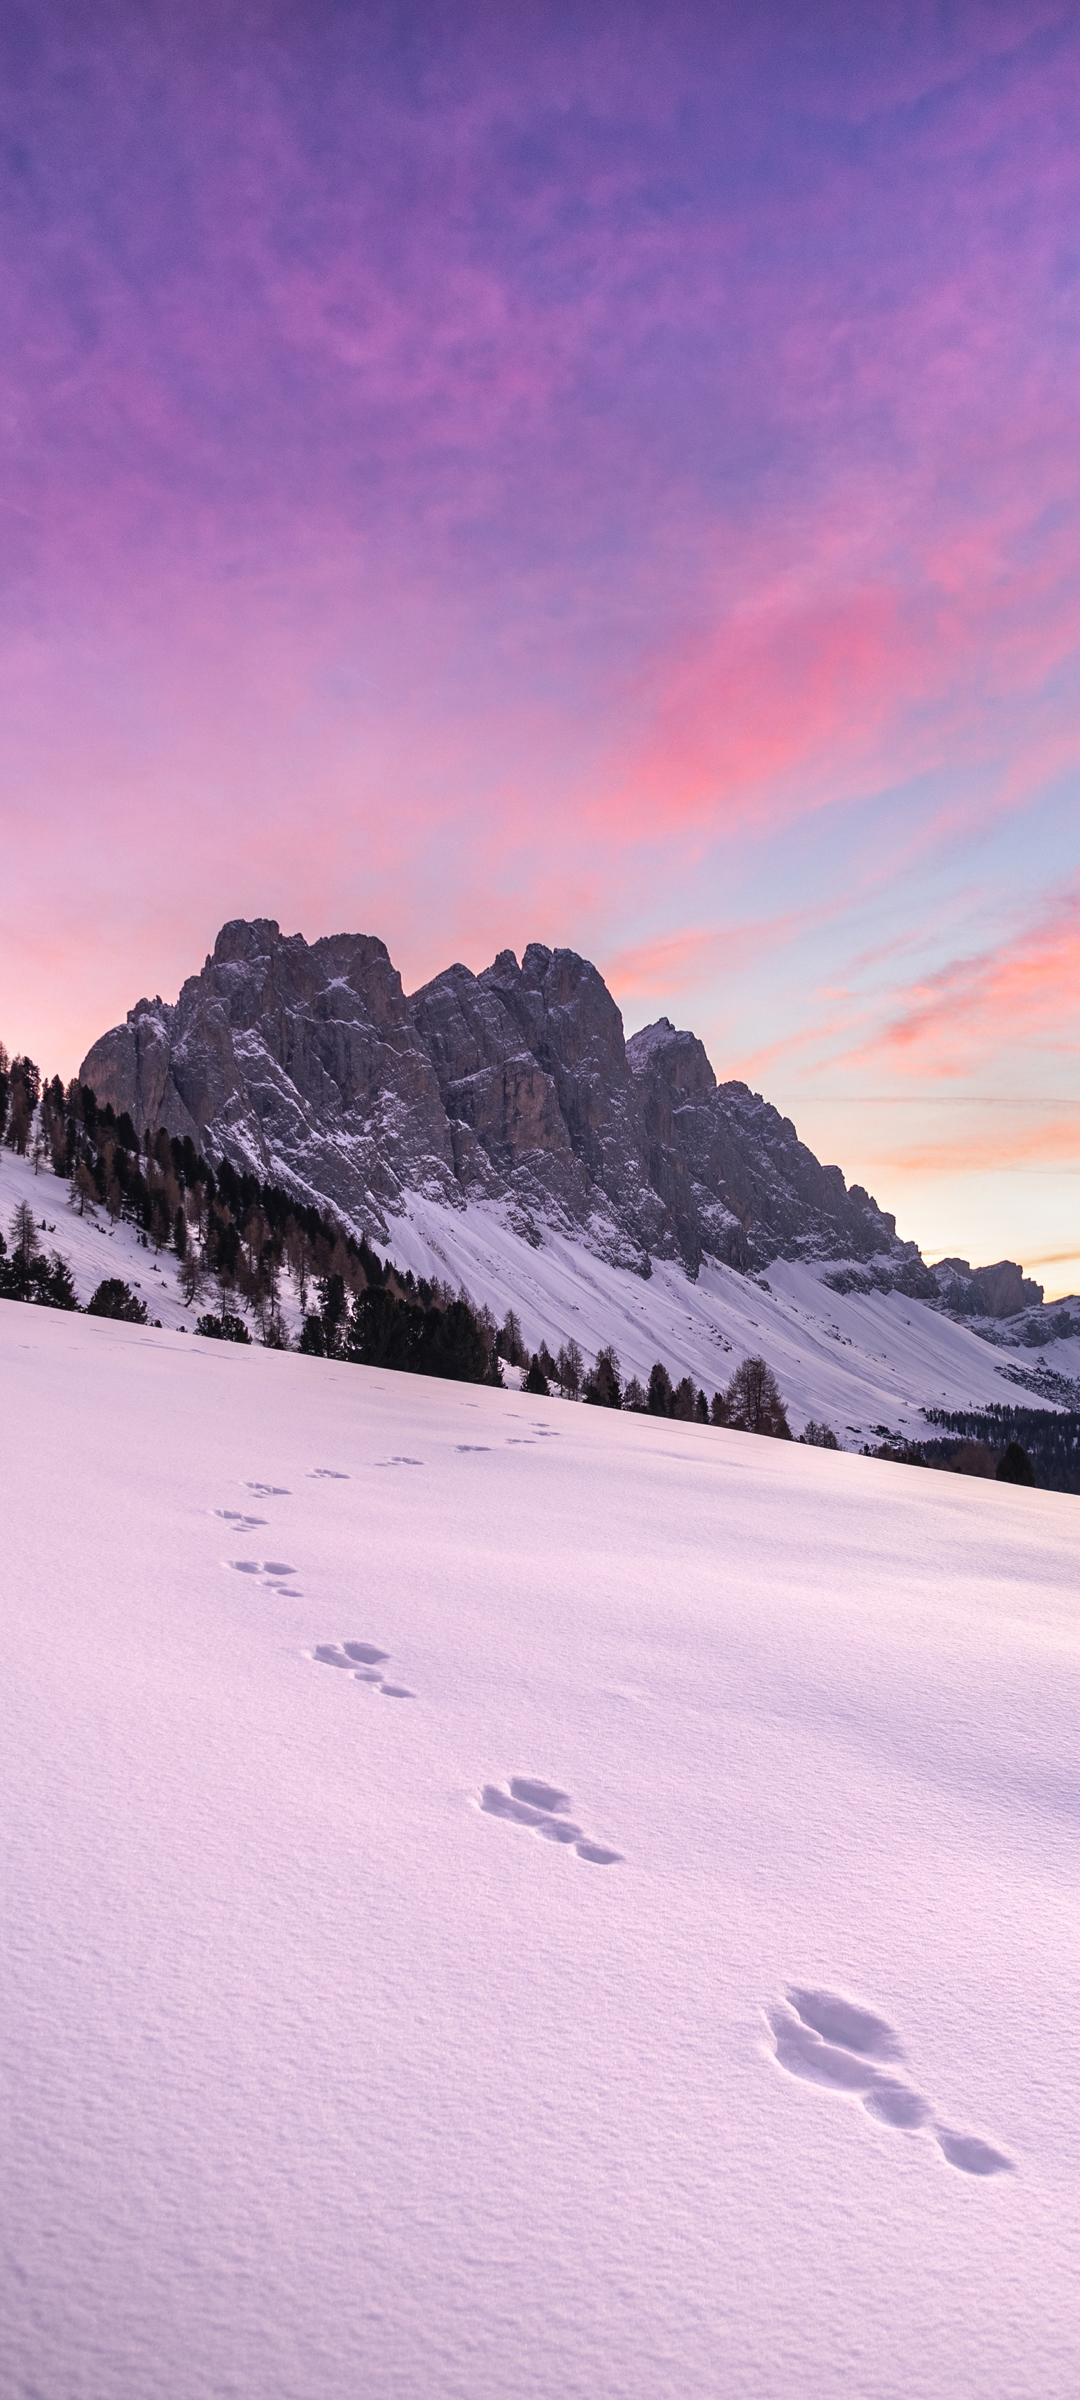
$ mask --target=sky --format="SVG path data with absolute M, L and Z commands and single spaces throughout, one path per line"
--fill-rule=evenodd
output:
M 631 1030 L 663 1013 L 701 1034 L 717 1072 L 766 1093 L 821 1156 L 869 1187 L 928 1256 L 1018 1257 L 1052 1294 L 1080 1288 L 1080 446 L 1075 435 L 1080 339 L 1080 8 L 1050 0 L 862 5 L 401 4 L 11 0 L 0 21 L 0 1036 L 64 1076 L 145 991 L 173 998 L 230 916 L 272 915 L 291 933 L 378 932 L 411 990 L 457 958 L 476 969 L 533 939 L 582 950 L 604 971 Z

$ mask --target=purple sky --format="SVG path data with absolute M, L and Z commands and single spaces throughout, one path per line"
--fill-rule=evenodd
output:
M 2 916 L 0 1034 L 64 1073 L 145 988 L 172 997 L 228 915 L 266 913 L 310 936 L 343 927 L 382 933 L 410 988 L 447 963 L 535 939 L 582 948 L 607 972 L 630 1028 L 663 1011 L 702 1032 L 719 1073 L 744 1075 L 792 1114 L 807 1140 L 871 1187 L 929 1252 L 1022 1256 L 1052 1291 L 1076 1287 L 1080 948 L 1080 449 L 1076 429 L 1080 326 L 1080 14 L 1074 6 L 503 7 L 11 4 L 0 21 L 0 409 Z

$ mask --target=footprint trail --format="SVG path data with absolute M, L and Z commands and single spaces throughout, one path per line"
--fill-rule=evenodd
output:
M 508 1790 L 492 1783 L 483 1786 L 479 1801 L 482 1812 L 528 1828 L 547 1841 L 574 1848 L 576 1855 L 589 1863 L 604 1865 L 623 1863 L 621 1854 L 592 1840 L 566 1814 L 572 1804 L 568 1794 L 540 1779 L 527 1776 L 510 1777 Z
M 315 1662 L 350 1672 L 355 1680 L 375 1687 L 385 1697 L 405 1700 L 416 1696 L 411 1690 L 382 1677 L 378 1669 L 388 1661 L 390 1654 L 373 1644 L 359 1641 L 350 1641 L 339 1644 L 327 1643 L 318 1645 L 308 1654 Z
M 948 2163 L 965 2173 L 983 2177 L 1014 2171 L 1010 2160 L 979 2137 L 954 2131 L 937 2121 L 929 2102 L 892 2069 L 903 2063 L 904 2054 L 897 2035 L 884 2020 L 841 1995 L 827 1990 L 788 1986 L 783 2001 L 766 2011 L 779 2067 L 796 2078 L 860 2099 L 865 2110 L 877 2121 L 899 2132 L 929 2131 Z

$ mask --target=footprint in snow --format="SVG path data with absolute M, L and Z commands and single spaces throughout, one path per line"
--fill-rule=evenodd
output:
M 350 1478 L 346 1472 L 320 1467 L 310 1471 L 309 1479 L 338 1480 L 349 1480 Z
M 966 2173 L 984 2177 L 1012 2170 L 1012 2162 L 980 2137 L 956 2132 L 935 2120 L 930 2104 L 894 2070 L 904 2063 L 899 2038 L 885 2020 L 839 1994 L 823 1989 L 788 1987 L 784 2001 L 766 2012 L 778 2064 L 790 2075 L 859 2099 L 866 2111 L 880 2123 L 904 2132 L 929 2131 L 950 2164 Z
M 576 1855 L 589 1863 L 608 1865 L 622 1862 L 622 1854 L 593 1841 L 566 1814 L 571 1805 L 570 1796 L 552 1785 L 534 1777 L 516 1776 L 510 1778 L 508 1791 L 490 1783 L 483 1787 L 479 1802 L 481 1811 L 528 1828 L 544 1839 L 565 1846 L 573 1846 Z
M 387 1662 L 389 1654 L 372 1644 L 356 1640 L 339 1644 L 320 1644 L 309 1654 L 315 1662 L 351 1672 L 354 1679 L 375 1686 L 382 1696 L 403 1699 L 416 1696 L 411 1690 L 383 1678 L 378 1669 Z
M 291 1496 L 287 1487 L 277 1487 L 270 1483 L 257 1481 L 247 1482 L 246 1488 L 256 1497 L 263 1498 L 274 1496 Z
M 412 1457 L 394 1455 L 392 1457 L 374 1462 L 376 1466 L 382 1467 L 393 1466 L 422 1467 L 425 1462 Z
M 231 1570 L 244 1575 L 258 1577 L 270 1588 L 287 1597 L 303 1597 L 302 1593 L 291 1586 L 291 1579 L 298 1571 L 292 1564 L 279 1561 L 261 1561 L 254 1559 L 233 1559 L 225 1562 Z
M 267 1520 L 235 1510 L 219 1509 L 212 1512 L 219 1518 L 240 1528 L 253 1529 L 265 1526 Z

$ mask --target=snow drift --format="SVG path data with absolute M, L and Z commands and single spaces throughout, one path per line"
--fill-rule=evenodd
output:
M 273 2400 L 716 2399 L 1065 2399 L 1076 2389 L 1077 2096 L 1068 2047 L 1076 2011 L 1078 1623 L 1074 1501 L 681 1425 L 388 1375 L 0 1303 L 6 1479 L 2 1805 L 9 1852 L 0 2042 L 9 2131 L 0 2382 L 19 2400 L 205 2400 L 229 2392 Z

